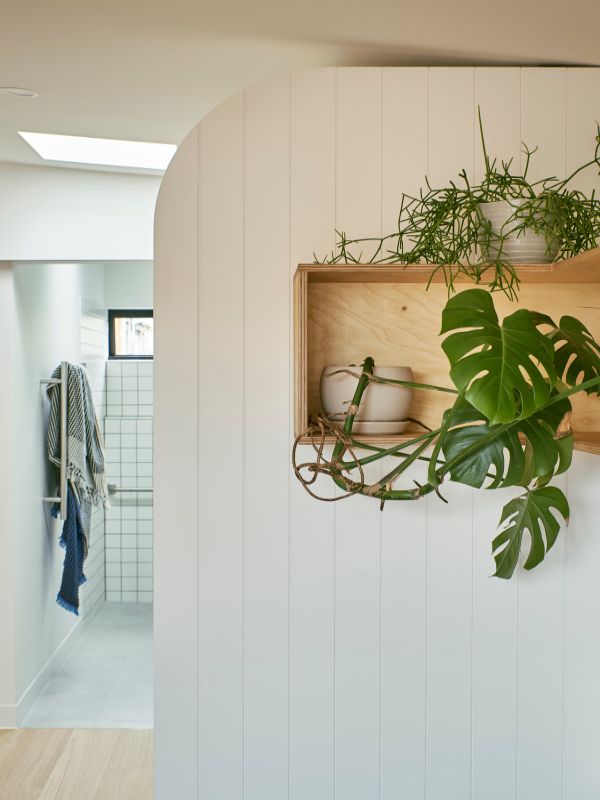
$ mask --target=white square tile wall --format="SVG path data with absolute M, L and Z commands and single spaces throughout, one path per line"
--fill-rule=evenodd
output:
M 81 360 L 88 372 L 97 417 L 102 427 L 106 411 L 106 364 L 108 353 L 108 326 L 107 315 L 105 311 L 90 310 L 83 307 L 81 317 Z M 104 601 L 106 592 L 105 575 L 105 527 L 104 510 L 100 507 L 95 507 L 92 512 L 90 539 L 90 548 L 84 569 L 87 579 L 81 590 L 81 607 L 83 616 L 91 614 L 98 604 Z
M 153 417 L 153 364 L 152 360 L 144 361 L 116 361 L 107 361 L 107 415 L 111 417 Z
M 105 440 L 108 482 L 124 488 L 151 488 L 153 484 L 153 363 L 149 361 L 107 361 L 107 415 L 104 434 Z M 151 493 L 122 492 L 111 496 L 111 507 L 106 510 L 106 600 L 113 601 L 153 602 L 153 502 Z
M 96 413 L 100 421 L 106 416 L 107 382 L 106 367 L 108 352 L 108 324 L 106 312 L 82 311 L 81 322 L 81 359 L 87 370 L 90 382 Z

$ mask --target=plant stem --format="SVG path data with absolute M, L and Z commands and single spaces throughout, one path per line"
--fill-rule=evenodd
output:
M 384 487 L 389 484 L 402 473 L 417 460 L 419 456 L 426 448 L 430 446 L 430 442 L 425 441 L 412 453 L 406 457 L 404 461 L 380 479 L 379 483 Z
M 491 173 L 490 162 L 486 147 L 480 106 L 478 104 L 478 118 L 481 142 L 484 156 L 486 179 L 489 179 Z
M 443 387 L 436 385 L 396 379 L 384 378 L 370 374 L 369 378 L 369 382 L 394 385 L 410 388 L 441 392 L 445 393 L 458 394 L 456 389 L 448 387 Z M 350 369 L 341 369 L 327 374 L 327 377 L 343 373 L 345 373 L 360 379 L 360 375 Z
M 428 482 L 437 487 L 441 481 L 436 470 L 437 466 L 438 456 L 441 450 L 445 436 L 450 426 L 452 418 L 452 411 L 458 402 L 463 398 L 461 394 L 452 408 L 445 411 L 439 437 L 435 440 L 434 448 L 428 470 Z
M 497 430 L 493 430 L 477 442 L 463 450 L 451 460 L 444 462 L 441 468 L 435 472 L 435 477 L 416 489 L 400 490 L 386 489 L 385 487 L 417 459 L 430 443 L 426 441 L 404 461 L 384 477 L 373 487 L 366 487 L 359 489 L 356 493 L 367 494 L 383 501 L 392 500 L 414 500 L 437 490 L 445 475 L 449 474 L 453 469 L 476 452 L 481 449 L 482 443 L 488 443 L 493 441 L 522 420 L 518 419 L 510 423 L 496 426 Z M 600 377 L 593 378 L 567 389 L 551 398 L 543 407 L 551 406 L 572 395 L 600 385 Z M 348 487 L 342 476 L 332 476 L 335 483 L 347 492 Z M 436 436 L 442 431 L 440 430 L 424 434 L 422 438 Z M 388 453 L 384 451 L 369 459 L 378 460 Z M 434 453 L 430 458 L 430 465 L 435 468 Z M 345 433 L 350 434 L 354 418 L 353 416 L 348 429 Z M 340 444 L 340 451 L 344 446 Z
M 378 451 L 374 455 L 365 457 L 351 462 L 341 462 L 340 465 L 344 470 L 356 468 L 359 464 L 363 466 L 388 456 L 408 456 L 409 454 L 402 453 L 397 450 L 400 445 L 403 448 L 427 440 L 429 444 L 434 437 L 438 435 L 440 428 L 426 433 L 395 446 L 386 449 L 377 447 L 371 444 L 365 443 L 352 439 L 351 443 L 354 447 Z M 429 461 L 429 457 L 423 460 Z
M 362 374 L 361 374 L 350 406 L 348 409 L 344 423 L 343 432 L 346 437 L 350 437 L 355 417 L 358 411 L 362 397 L 368 385 L 370 376 L 372 376 L 374 365 L 374 359 L 371 357 L 366 357 L 363 366 Z M 335 446 L 332 456 L 332 462 L 336 463 L 342 454 L 344 447 L 343 441 L 338 441 Z

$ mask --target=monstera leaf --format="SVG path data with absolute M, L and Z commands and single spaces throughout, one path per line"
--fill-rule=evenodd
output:
M 566 423 L 572 406 L 567 399 L 563 399 L 537 411 L 526 419 L 518 419 L 506 424 L 489 425 L 484 415 L 463 399 L 459 399 L 451 412 L 451 429 L 446 433 L 442 445 L 443 454 L 450 467 L 450 479 L 480 489 L 488 478 L 492 477 L 486 488 L 491 489 L 516 485 L 528 485 L 534 479 L 543 480 L 546 476 L 563 472 L 570 466 L 573 448 L 573 437 Z
M 554 508 L 568 523 L 569 507 L 566 497 L 558 488 L 545 486 L 528 492 L 524 495 L 509 502 L 503 509 L 500 524 L 507 523 L 505 528 L 494 538 L 492 546 L 496 567 L 495 576 L 510 579 L 517 564 L 525 530 L 529 531 L 531 542 L 528 556 L 524 565 L 525 569 L 530 570 L 539 564 L 556 541 L 560 526 L 553 512 Z
M 450 376 L 457 388 L 473 406 L 485 415 L 491 425 L 510 422 L 517 417 L 528 417 L 547 402 L 556 379 L 554 364 L 554 349 L 548 337 L 538 330 L 529 311 L 522 309 L 510 314 L 500 325 L 490 294 L 484 290 L 474 289 L 458 293 L 448 301 L 442 315 L 441 334 L 453 331 L 444 341 L 442 346 L 451 364 Z
M 537 325 L 550 325 L 551 329 L 547 336 L 555 349 L 554 360 L 557 375 L 563 382 L 570 386 L 575 386 L 578 382 L 600 377 L 600 347 L 588 330 L 578 319 L 568 316 L 563 316 L 558 327 L 551 318 L 543 314 L 532 312 L 533 321 Z M 586 390 L 588 394 L 600 394 L 600 386 Z

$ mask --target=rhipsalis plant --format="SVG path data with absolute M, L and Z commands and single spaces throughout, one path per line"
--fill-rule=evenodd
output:
M 531 231 L 545 237 L 549 259 L 560 260 L 569 258 L 595 247 L 600 237 L 600 200 L 569 187 L 574 177 L 588 168 L 600 169 L 600 127 L 597 132 L 595 151 L 591 160 L 573 170 L 563 181 L 553 176 L 531 182 L 528 176 L 532 157 L 536 150 L 523 145 L 523 169 L 520 175 L 512 160 L 499 162 L 488 156 L 480 115 L 479 122 L 485 173 L 481 183 L 472 183 L 465 168 L 460 171 L 456 180 L 441 188 L 433 188 L 425 177 L 426 188 L 416 196 L 401 194 L 397 230 L 380 238 L 352 238 L 339 231 L 336 250 L 321 261 L 326 263 L 413 264 L 434 264 L 432 274 L 442 272 L 449 291 L 453 291 L 456 277 L 463 274 L 477 283 L 485 282 L 491 291 L 504 291 L 512 300 L 516 297 L 519 281 L 514 265 L 506 259 L 506 242 Z M 481 210 L 482 204 L 500 200 L 519 201 L 500 232 L 495 232 Z
M 448 334 L 441 345 L 448 359 L 453 389 L 373 377 L 374 359 L 366 357 L 342 429 L 320 416 L 295 441 L 293 453 L 294 472 L 309 493 L 316 497 L 315 482 L 320 473 L 329 476 L 343 494 L 322 499 L 340 499 L 358 493 L 378 499 L 382 507 L 389 500 L 417 500 L 433 492 L 443 499 L 441 488 L 445 481 L 454 481 L 479 489 L 522 487 L 522 493 L 503 507 L 498 533 L 492 544 L 497 577 L 508 578 L 513 574 L 522 548 L 526 549 L 525 570 L 537 566 L 554 543 L 559 531 L 558 517 L 568 521 L 569 507 L 563 492 L 548 483 L 570 467 L 573 449 L 570 396 L 578 392 L 600 395 L 600 347 L 580 320 L 566 316 L 556 322 L 545 314 L 519 309 L 499 322 L 490 293 L 480 289 L 469 289 L 450 298 L 442 313 L 441 334 Z M 367 386 L 373 381 L 414 387 L 421 391 L 452 392 L 455 402 L 445 411 L 439 426 L 400 445 L 385 448 L 358 441 L 352 435 L 353 424 Z M 418 460 L 428 462 L 427 479 L 422 485 L 398 486 L 406 470 Z M 366 483 L 364 466 L 391 456 L 398 463 L 375 483 Z M 310 462 L 298 463 L 298 446 L 302 437 L 311 436 L 316 458 Z M 330 456 L 326 456 L 325 437 L 333 435 L 336 441 Z M 371 455 L 357 457 L 358 448 L 366 448 Z

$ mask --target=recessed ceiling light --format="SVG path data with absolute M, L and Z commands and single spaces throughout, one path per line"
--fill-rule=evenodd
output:
M 0 87 L 0 94 L 2 94 L 22 98 L 34 98 L 39 96 L 37 92 L 29 89 L 18 87 Z
M 20 131 L 19 135 L 45 160 L 83 164 L 164 171 L 168 165 L 176 150 L 176 145 L 150 142 L 120 140 Z

